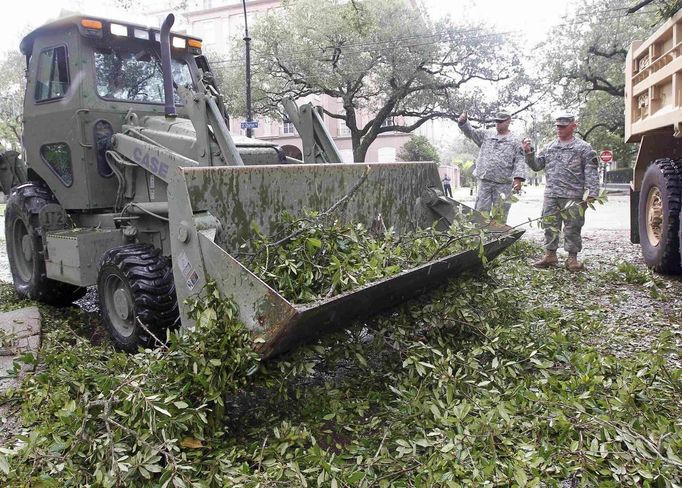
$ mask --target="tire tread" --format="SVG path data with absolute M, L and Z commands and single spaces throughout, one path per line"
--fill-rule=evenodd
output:
M 65 306 L 84 296 L 86 292 L 86 288 L 47 278 L 44 260 L 43 240 L 44 236 L 39 221 L 39 212 L 46 204 L 59 203 L 52 192 L 44 183 L 31 181 L 17 186 L 12 189 L 7 203 L 6 214 L 6 239 L 9 244 L 10 221 L 9 217 L 16 211 L 20 212 L 27 216 L 29 232 L 34 232 L 37 236 L 34 242 L 36 256 L 39 260 L 38 269 L 39 274 L 36 278 L 35 283 L 17 284 L 15 279 L 15 288 L 20 295 L 54 306 Z
M 99 261 L 99 269 L 109 265 L 115 266 L 126 278 L 133 294 L 133 300 L 135 304 L 135 315 L 152 333 L 161 339 L 165 337 L 165 329 L 174 329 L 179 326 L 180 320 L 171 260 L 167 257 L 162 255 L 160 250 L 148 244 L 129 244 L 110 249 L 102 255 Z M 117 347 L 134 353 L 138 346 L 147 347 L 152 347 L 154 339 L 141 328 L 135 333 L 137 340 L 135 344 L 125 344 L 118 342 L 114 333 L 110 334 Z M 111 332 L 113 328 L 105 316 L 104 320 Z M 102 315 L 107 314 L 102 306 Z

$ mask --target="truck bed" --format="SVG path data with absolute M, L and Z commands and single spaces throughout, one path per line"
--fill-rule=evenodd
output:
M 679 137 L 682 133 L 682 10 L 662 25 L 646 41 L 633 41 L 627 56 L 625 70 L 625 142 L 640 142 L 642 135 L 662 132 Z

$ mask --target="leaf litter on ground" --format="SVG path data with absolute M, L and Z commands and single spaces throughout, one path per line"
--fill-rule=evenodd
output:
M 26 378 L 21 388 L 7 392 L 1 401 L 20 410 L 22 429 L 5 435 L 0 448 L 0 480 L 10 486 L 54 485 L 147 486 L 563 486 L 679 486 L 682 473 L 681 371 L 670 360 L 680 349 L 680 338 L 673 328 L 659 327 L 647 350 L 618 358 L 594 346 L 595 337 L 605 341 L 603 326 L 609 312 L 597 297 L 642 289 L 656 305 L 652 313 L 663 324 L 670 291 L 660 285 L 657 297 L 645 288 L 644 278 L 620 263 L 607 263 L 581 274 L 532 270 L 526 263 L 539 249 L 525 241 L 516 244 L 477 277 L 461 277 L 428 294 L 272 362 L 260 364 L 231 303 L 210 286 L 190 306 L 199 326 L 193 333 L 172 336 L 166 346 L 132 355 L 115 352 L 105 340 L 98 344 L 89 340 L 101 325 L 79 309 L 57 310 L 40 306 L 45 320 L 44 343 L 36 373 Z M 5 285 L 0 287 L 3 309 L 25 304 Z M 308 292 L 315 295 L 326 291 L 326 285 Z M 299 245 L 316 247 L 302 236 Z M 615 282 L 608 290 L 602 287 L 606 279 Z

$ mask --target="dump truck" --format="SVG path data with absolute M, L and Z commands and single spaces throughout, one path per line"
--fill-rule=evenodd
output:
M 625 142 L 639 142 L 639 149 L 633 171 L 630 193 L 631 242 L 640 244 L 644 260 L 648 266 L 663 274 L 678 274 L 682 273 L 681 260 L 680 216 L 682 195 L 682 9 L 657 29 L 646 41 L 634 41 L 628 51 L 625 69 Z
M 478 248 L 444 257 L 339 295 L 303 305 L 289 302 L 245 267 L 238 258 L 257 227 L 264 235 L 273 235 L 284 211 L 291 215 L 330 208 L 352 188 L 356 189 L 339 216 L 343 221 L 370 225 L 380 219 L 399 233 L 435 225 L 446 229 L 461 212 L 478 218 L 469 208 L 444 196 L 435 163 L 344 163 L 316 108 L 287 101 L 285 107 L 303 139 L 303 160 L 292 159 L 273 143 L 232 135 L 228 128 L 229 118 L 207 59 L 201 52 L 201 39 L 171 31 L 174 19 L 171 13 L 159 29 L 82 15 L 69 16 L 47 24 L 26 35 L 19 47 L 26 57 L 27 75 L 24 108 L 23 155 L 8 152 L 0 155 L 0 184 L 9 197 L 5 215 L 6 243 L 14 285 L 19 294 L 54 305 L 66 305 L 83 296 L 86 287 L 97 286 L 102 317 L 116 347 L 130 352 L 153 345 L 152 338 L 176 327 L 191 328 L 195 325 L 183 304 L 199 294 L 209 280 L 238 305 L 240 319 L 252 334 L 254 346 L 265 359 L 363 317 L 390 307 L 463 272 L 482 267 Z M 521 236 L 521 231 L 499 233 L 485 242 L 483 253 L 490 260 Z

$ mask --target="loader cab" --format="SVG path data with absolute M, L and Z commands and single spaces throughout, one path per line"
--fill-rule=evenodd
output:
M 96 18 L 77 15 L 63 18 L 34 30 L 21 41 L 21 51 L 27 58 L 28 78 L 24 104 L 24 144 L 28 167 L 49 185 L 62 206 L 68 210 L 99 211 L 113 207 L 118 186 L 115 175 L 104 157 L 112 134 L 121 131 L 126 115 L 131 111 L 141 117 L 148 115 L 164 116 L 163 81 L 160 58 L 159 29 Z M 173 33 L 171 37 L 172 72 L 177 86 L 195 86 L 199 74 L 194 56 L 201 54 L 201 40 Z M 185 115 L 181 101 L 175 93 L 178 116 Z

